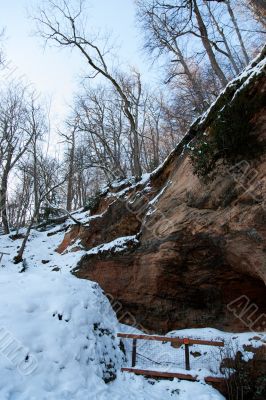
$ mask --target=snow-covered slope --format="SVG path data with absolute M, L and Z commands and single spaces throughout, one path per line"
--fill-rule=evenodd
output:
M 214 388 L 202 383 L 180 382 L 176 380 L 158 382 L 120 372 L 120 368 L 125 362 L 125 357 L 120 348 L 116 333 L 126 328 L 120 325 L 105 295 L 96 283 L 74 277 L 70 272 L 81 256 L 82 252 L 60 255 L 54 251 L 62 239 L 64 233 L 50 234 L 61 229 L 57 227 L 45 232 L 32 231 L 25 255 L 27 269 L 21 273 L 22 265 L 14 265 L 12 259 L 21 243 L 21 239 L 13 240 L 3 235 L 0 240 L 0 251 L 10 253 L 2 258 L 0 270 L 0 400 L 80 400 L 139 399 L 206 399 L 217 400 L 223 398 Z
M 119 350 L 115 334 L 117 327 L 117 322 L 108 302 L 101 292 L 97 284 L 75 279 L 71 275 L 45 271 L 43 267 L 37 270 L 37 268 L 20 275 L 9 267 L 1 270 L 0 285 L 1 283 L 0 339 L 1 399 L 77 399 L 85 398 L 103 383 L 102 379 L 107 381 L 114 376 L 121 363 L 122 354 Z M 104 314 L 109 318 L 101 318 Z

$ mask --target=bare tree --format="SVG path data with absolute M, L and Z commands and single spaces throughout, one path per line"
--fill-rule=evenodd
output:
M 38 187 L 39 191 L 38 196 L 38 200 L 37 205 L 35 202 L 32 210 L 28 210 L 30 218 L 27 227 L 21 246 L 18 251 L 16 256 L 14 258 L 14 263 L 19 263 L 23 261 L 23 257 L 30 234 L 35 222 L 37 217 L 40 213 L 41 207 L 44 206 L 44 208 L 49 210 L 48 213 L 51 212 L 51 204 L 57 204 L 57 190 L 62 187 L 67 178 L 67 174 L 60 174 L 60 169 L 58 164 L 56 160 L 48 156 L 39 153 L 38 159 L 38 163 L 42 166 L 39 172 L 39 183 Z M 31 174 L 32 169 L 29 169 L 28 173 Z
M 243 55 L 245 60 L 245 64 L 247 65 L 249 63 L 250 59 L 247 52 L 242 35 L 239 27 L 237 21 L 236 17 L 231 6 L 231 0 L 226 0 L 227 9 L 234 27 L 238 38 Z
M 25 130 L 32 136 L 32 140 L 29 147 L 29 152 L 32 157 L 32 174 L 33 182 L 34 204 L 34 209 L 38 209 L 39 197 L 39 188 L 40 184 L 39 180 L 40 170 L 42 167 L 39 163 L 39 153 L 42 153 L 41 142 L 44 138 L 48 130 L 48 117 L 45 112 L 44 107 L 37 103 L 37 98 L 36 94 L 32 93 L 30 97 L 28 107 L 27 106 L 26 119 Z M 40 216 L 38 210 L 36 216 L 36 221 L 40 222 Z
M 137 129 L 134 131 L 131 130 L 129 137 L 130 138 L 131 152 L 131 157 L 133 161 L 132 171 L 134 175 L 135 165 L 140 164 L 140 169 L 142 169 L 141 164 L 141 134 L 139 129 L 140 117 L 140 107 L 142 96 L 142 90 L 143 92 L 141 77 L 139 72 L 134 68 L 131 69 L 131 74 L 120 74 L 119 79 L 120 83 L 130 102 L 130 108 L 132 116 L 133 116 L 135 125 Z
M 83 8 L 84 1 L 80 0 L 76 10 L 71 9 L 69 3 L 65 0 L 46 0 L 46 8 L 41 8 L 38 12 L 38 16 L 34 17 L 37 22 L 39 34 L 47 41 L 54 42 L 60 46 L 78 49 L 88 64 L 92 71 L 91 78 L 100 75 L 108 80 L 115 89 L 121 98 L 125 114 L 128 119 L 133 134 L 138 135 L 136 124 L 130 108 L 130 102 L 126 94 L 113 73 L 110 70 L 107 64 L 106 57 L 107 50 L 101 49 L 96 43 L 96 38 L 85 34 L 85 30 L 82 22 Z M 141 166 L 139 161 L 136 156 L 134 159 L 134 173 L 136 177 L 140 177 L 142 173 Z
M 79 123 L 79 130 L 83 133 L 83 137 L 86 142 L 87 151 L 85 154 L 87 168 L 97 167 L 103 170 L 107 180 L 111 180 L 115 177 L 124 176 L 122 164 L 122 151 L 123 145 L 122 136 L 124 132 L 130 131 L 130 127 L 128 127 L 128 119 L 124 120 L 123 106 L 121 104 L 120 98 L 117 97 L 117 92 L 110 88 L 101 86 L 94 88 L 85 88 L 84 93 L 78 96 L 76 104 L 76 112 Z
M 32 199 L 33 191 L 32 192 L 33 182 L 32 177 L 28 173 L 28 166 L 24 160 L 16 167 L 16 171 L 15 178 L 17 183 L 15 187 L 9 196 L 8 203 L 7 207 L 8 207 L 9 226 L 16 229 L 16 234 L 18 234 L 20 228 L 26 225 L 28 213 L 31 208 L 31 203 Z
M 173 107 L 176 111 L 175 122 L 183 126 L 181 132 L 196 116 L 205 111 L 218 95 L 222 87 L 226 85 L 229 79 L 238 74 L 249 61 L 250 54 L 254 54 L 263 42 L 261 31 L 257 30 L 258 26 L 248 11 L 244 22 L 243 10 L 240 1 L 226 0 L 217 1 L 199 0 L 136 0 L 137 6 L 137 16 L 144 35 L 144 48 L 148 54 L 152 56 L 155 62 L 160 56 L 165 65 L 166 76 L 165 83 L 169 85 L 172 91 L 172 99 Z M 246 21 L 250 21 L 250 30 L 246 25 Z
M 186 59 L 192 58 L 202 65 L 208 61 L 220 82 L 221 86 L 225 86 L 231 76 L 228 72 L 228 62 L 232 66 L 235 74 L 250 61 L 250 52 L 254 50 L 251 46 L 256 37 L 258 45 L 263 44 L 260 36 L 262 32 L 252 27 L 250 30 L 242 26 L 243 20 L 239 22 L 238 17 L 244 11 L 240 1 L 226 0 L 221 1 L 195 0 L 137 0 L 138 18 L 144 33 L 145 43 L 145 48 L 156 56 L 164 53 L 169 56 L 170 63 L 180 64 L 179 74 L 184 73 L 192 83 L 191 70 L 185 66 L 189 64 Z M 247 36 L 243 34 L 249 31 L 254 34 L 252 40 L 247 42 Z M 254 27 L 254 21 L 248 12 L 246 18 Z M 240 52 L 233 50 L 238 42 L 240 47 Z M 183 54 L 186 47 L 187 55 Z
M 28 148 L 34 135 L 34 132 L 28 129 L 26 118 L 27 113 L 26 96 L 26 88 L 20 85 L 16 85 L 8 88 L 2 95 L 2 100 L 0 106 L 0 168 L 1 172 L 0 191 L 0 203 L 3 229 L 5 233 L 9 233 L 9 229 L 7 209 L 7 203 L 8 181 L 9 176 L 14 167 L 21 158 Z
M 86 87 L 83 93 L 79 92 L 75 109 L 79 123 L 79 141 L 83 145 L 85 161 L 82 166 L 90 169 L 97 168 L 103 171 L 109 184 L 115 178 L 124 178 L 127 174 L 134 175 L 134 155 L 137 154 L 143 171 L 149 172 L 159 165 L 163 158 L 167 155 L 161 148 L 162 142 L 166 143 L 168 135 L 163 128 L 165 115 L 163 111 L 166 106 L 162 94 L 158 91 L 158 96 L 153 93 L 142 83 L 140 74 L 133 69 L 130 74 L 120 74 L 119 81 L 131 102 L 131 112 L 134 117 L 138 133 L 137 138 L 132 134 L 119 97 L 114 89 L 109 86 Z M 178 134 L 172 142 L 177 144 Z
M 228 57 L 226 51 L 221 48 L 215 39 L 211 39 L 200 8 L 198 4 L 198 0 L 184 1 L 180 0 L 176 1 L 147 0 L 143 1 L 137 1 L 138 9 L 138 18 L 145 32 L 146 44 L 147 48 L 153 51 L 158 45 L 162 52 L 165 48 L 177 55 L 175 62 L 180 62 L 180 42 L 184 38 L 189 39 L 191 36 L 199 39 L 207 55 L 211 65 L 215 73 L 223 86 L 227 83 L 227 79 L 218 61 L 215 52 L 224 56 Z M 176 54 L 177 47 L 179 50 Z M 181 59 L 182 66 L 184 66 Z
M 63 139 L 67 147 L 67 151 L 65 157 L 66 168 L 68 169 L 67 186 L 67 198 L 66 207 L 67 211 L 72 212 L 72 206 L 74 195 L 74 180 L 75 168 L 76 146 L 76 134 L 78 130 L 78 118 L 71 118 L 66 121 L 66 125 L 65 132 L 60 131 L 60 135 Z
M 204 47 L 209 58 L 210 62 L 211 65 L 215 73 L 223 86 L 225 86 L 226 85 L 228 81 L 224 73 L 217 60 L 214 52 L 212 47 L 213 45 L 217 51 L 218 47 L 216 43 L 216 42 L 211 41 L 209 37 L 208 31 L 206 25 L 204 21 L 198 5 L 197 0 L 193 0 L 193 10 L 197 21 L 201 39 Z
M 238 66 L 230 47 L 229 42 L 226 36 L 225 32 L 223 28 L 220 24 L 214 12 L 213 12 L 211 4 L 207 1 L 205 1 L 207 7 L 210 15 L 210 17 L 213 23 L 221 37 L 223 41 L 229 59 L 231 63 L 236 74 L 240 74 L 240 69 Z M 234 20 L 235 26 L 237 28 L 241 38 L 241 43 L 243 44 L 242 36 L 241 35 L 237 25 L 236 20 L 234 16 L 233 11 L 228 0 L 228 11 L 230 8 L 230 12 L 232 12 Z M 246 56 L 248 57 L 246 51 L 245 54 L 245 58 Z

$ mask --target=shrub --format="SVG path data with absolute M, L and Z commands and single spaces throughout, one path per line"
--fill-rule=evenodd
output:
M 90 211 L 92 212 L 98 208 L 100 201 L 101 197 L 99 192 L 96 192 L 96 194 L 87 198 L 86 203 L 84 207 L 84 211 Z
M 265 101 L 263 93 L 259 93 L 254 89 L 252 94 L 248 85 L 236 92 L 232 100 L 225 98 L 223 104 L 220 105 L 220 109 L 213 117 L 213 121 L 208 129 L 208 133 L 204 132 L 199 132 L 193 141 L 193 145 L 188 147 L 190 152 L 190 156 L 193 166 L 194 173 L 201 177 L 209 177 L 215 166 L 217 160 L 221 159 L 226 163 L 231 165 L 242 159 L 249 160 L 255 158 L 263 150 L 262 145 L 257 140 L 256 136 L 252 134 L 253 126 L 252 120 L 256 114 L 262 107 Z
M 228 400 L 264 400 L 266 397 L 266 377 L 265 372 L 266 364 L 265 353 L 263 348 L 256 349 L 253 359 L 247 361 L 244 359 L 243 352 L 233 346 L 227 346 L 223 354 L 221 366 L 221 372 L 223 372 L 226 378 L 226 393 Z

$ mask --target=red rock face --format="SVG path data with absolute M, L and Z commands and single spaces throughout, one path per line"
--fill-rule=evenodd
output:
M 121 321 L 152 331 L 165 333 L 170 330 L 188 327 L 204 327 L 208 326 L 230 331 L 266 330 L 266 248 L 265 244 L 266 234 L 266 160 L 265 151 L 254 160 L 240 160 L 241 172 L 220 162 L 216 164 L 213 178 L 208 184 L 195 176 L 185 145 L 201 130 L 211 129 L 217 113 L 228 99 L 232 99 L 237 88 L 231 87 L 213 108 L 205 120 L 194 125 L 183 141 L 173 152 L 159 170 L 152 174 L 149 183 L 130 186 L 128 191 L 119 197 L 119 189 L 113 189 L 102 198 L 99 209 L 104 214 L 91 222 L 88 227 L 75 228 L 68 234 L 59 250 L 66 249 L 67 243 L 73 242 L 73 234 L 87 250 L 122 236 L 138 234 L 139 244 L 119 252 L 109 251 L 94 255 L 85 255 L 80 261 L 75 273 L 78 277 L 97 281 L 111 299 Z M 253 114 L 253 135 L 257 136 L 265 150 L 265 108 L 260 104 Z M 265 93 L 266 81 L 265 75 L 252 83 L 251 93 Z M 240 297 L 239 304 L 231 303 Z
M 65 235 L 64 239 L 61 244 L 60 244 L 56 250 L 57 252 L 62 253 L 70 246 L 75 243 L 78 236 L 80 232 L 80 226 L 78 225 L 74 225 Z

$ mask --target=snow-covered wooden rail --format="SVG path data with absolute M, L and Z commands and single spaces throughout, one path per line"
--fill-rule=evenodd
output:
M 131 367 L 122 368 L 122 372 L 131 372 L 139 375 L 143 375 L 152 377 L 171 378 L 175 378 L 187 380 L 192 381 L 196 381 L 199 377 L 186 373 L 177 372 L 171 371 L 164 371 L 145 369 L 139 369 L 136 367 L 137 351 L 137 345 L 139 340 L 146 341 L 152 341 L 164 343 L 170 342 L 173 347 L 180 347 L 184 344 L 185 356 L 185 368 L 187 371 L 191 370 L 190 365 L 190 353 L 189 346 L 194 345 L 214 346 L 219 347 L 224 347 L 224 342 L 215 340 L 206 340 L 190 338 L 171 337 L 152 335 L 136 334 L 118 333 L 117 336 L 123 339 L 132 339 L 132 348 Z M 223 378 L 214 376 L 208 376 L 204 378 L 206 383 L 218 383 L 223 382 Z

